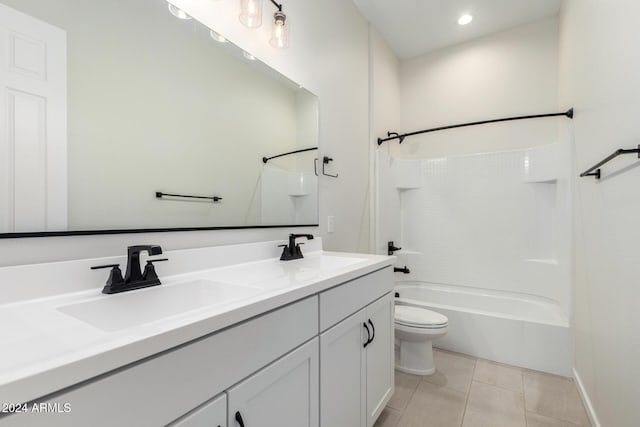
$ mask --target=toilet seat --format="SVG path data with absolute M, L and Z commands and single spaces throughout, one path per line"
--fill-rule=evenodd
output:
M 448 326 L 448 320 L 446 316 L 426 309 L 412 306 L 402 305 L 395 305 L 395 315 L 394 320 L 395 324 L 410 327 L 424 329 L 433 329 L 444 328 Z

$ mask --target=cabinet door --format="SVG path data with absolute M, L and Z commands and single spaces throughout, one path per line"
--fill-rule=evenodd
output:
M 371 427 L 375 422 L 389 400 L 394 391 L 394 327 L 393 323 L 394 315 L 394 302 L 391 292 L 366 308 L 366 322 L 375 334 L 373 340 L 366 346 L 366 395 L 367 427 Z
M 365 404 L 365 376 L 366 372 L 364 344 L 368 341 L 368 336 L 364 327 L 365 312 L 362 310 L 339 323 L 320 335 L 320 355 L 322 376 L 320 385 L 321 407 L 320 419 L 322 427 L 365 427 L 366 423 Z
M 168 427 L 227 427 L 227 402 L 226 395 L 224 394 L 209 401 L 183 417 L 168 425 Z
M 318 337 L 305 344 L 228 390 L 228 411 L 229 427 L 318 427 L 319 421 L 319 401 L 318 392 L 319 388 L 318 343 Z

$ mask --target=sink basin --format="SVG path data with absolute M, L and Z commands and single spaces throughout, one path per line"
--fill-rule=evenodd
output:
M 209 306 L 217 306 L 237 301 L 261 293 L 261 289 L 234 284 L 221 283 L 207 280 L 195 280 L 173 285 L 164 285 L 113 295 L 106 296 L 89 301 L 59 307 L 58 311 L 82 321 L 102 330 L 110 332 L 141 325 Z

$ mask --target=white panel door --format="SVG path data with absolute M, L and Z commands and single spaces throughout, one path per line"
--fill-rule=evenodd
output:
M 15 232 L 67 230 L 67 181 L 66 32 L 53 26 L 0 4 L 0 89 L 2 98 L 0 102 L 0 232 Z
M 319 371 L 318 360 L 319 356 L 318 339 L 316 338 L 290 353 L 228 390 L 228 413 L 229 427 L 318 427 L 319 421 Z
M 371 427 L 375 422 L 394 392 L 394 327 L 393 323 L 394 315 L 394 302 L 392 292 L 366 307 L 366 322 L 372 330 L 372 338 L 366 349 L 366 367 L 367 373 L 366 377 L 367 413 L 367 427 Z
M 365 377 L 366 373 L 364 344 L 368 341 L 369 337 L 364 326 L 365 313 L 363 309 L 329 329 L 320 336 L 320 356 L 322 377 L 320 385 L 321 407 L 320 421 L 322 427 L 365 427 L 366 423 L 365 402 Z

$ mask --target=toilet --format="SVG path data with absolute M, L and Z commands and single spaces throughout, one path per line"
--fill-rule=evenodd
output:
M 432 341 L 445 335 L 448 330 L 448 318 L 441 314 L 419 307 L 396 304 L 394 322 L 396 347 L 395 366 L 398 371 L 416 375 L 431 375 L 436 371 L 433 358 Z

